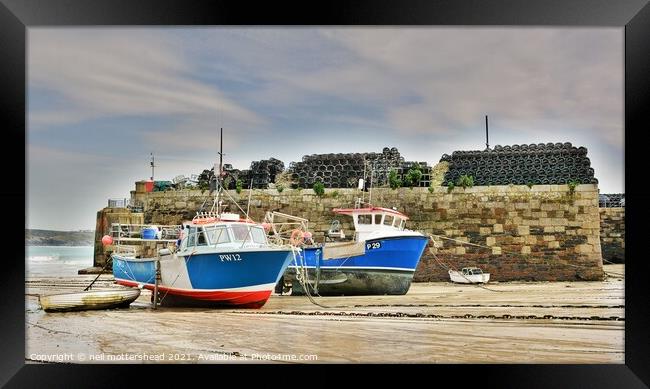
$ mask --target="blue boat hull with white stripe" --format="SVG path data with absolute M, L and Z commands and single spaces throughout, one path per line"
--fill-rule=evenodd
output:
M 292 260 L 291 250 L 271 250 L 245 250 L 237 252 L 213 253 L 197 253 L 185 256 L 168 255 L 160 258 L 161 280 L 159 284 L 163 305 L 208 306 L 226 306 L 257 307 L 263 305 L 270 296 L 275 285 Z M 155 282 L 155 258 L 133 258 L 113 255 L 113 273 L 117 283 L 129 286 L 143 286 L 148 289 L 153 289 Z
M 310 284 L 319 295 L 402 295 L 408 292 L 416 268 L 427 244 L 427 238 L 423 236 L 398 236 L 373 239 L 365 241 L 365 254 L 335 259 L 323 259 L 323 247 L 306 247 L 297 259 L 298 270 L 301 266 L 306 269 Z M 292 264 L 287 273 L 288 279 L 292 281 L 293 289 L 292 294 L 304 294 L 301 284 L 295 281 L 296 264 Z

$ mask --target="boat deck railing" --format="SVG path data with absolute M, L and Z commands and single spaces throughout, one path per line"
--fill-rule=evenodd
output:
M 134 224 L 112 223 L 109 235 L 119 244 L 121 242 L 136 242 L 140 241 L 155 242 L 175 242 L 179 239 L 182 229 L 182 225 L 164 225 L 142 224 Z M 154 234 L 153 238 L 144 238 L 145 231 L 148 231 Z
M 272 242 L 279 245 L 284 245 L 294 243 L 296 243 L 291 241 L 297 237 L 296 231 L 299 231 L 304 234 L 304 233 L 308 232 L 309 221 L 306 219 L 291 215 L 278 212 L 267 212 L 264 220 L 269 226 L 267 235 Z

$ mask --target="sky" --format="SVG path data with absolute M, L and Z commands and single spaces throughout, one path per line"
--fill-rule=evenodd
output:
M 289 163 L 315 153 L 380 152 L 385 147 L 397 147 L 404 159 L 435 163 L 454 150 L 481 150 L 485 148 L 485 115 L 489 116 L 490 145 L 567 142 L 586 147 L 602 193 L 624 193 L 624 169 L 623 28 L 608 28 L 351 27 L 241 28 L 28 28 L 27 191 L 26 228 L 65 230 L 94 229 L 96 212 L 107 205 L 108 198 L 128 198 L 135 181 L 150 178 L 150 152 L 156 156 L 156 180 L 199 173 L 214 164 L 219 143 L 219 127 L 224 127 L 224 161 L 239 169 L 249 168 L 251 161 L 273 157 Z

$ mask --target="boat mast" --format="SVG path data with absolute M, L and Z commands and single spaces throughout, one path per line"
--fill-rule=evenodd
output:
M 360 208 L 363 203 L 365 199 L 365 186 L 367 177 L 366 176 L 366 172 L 367 162 L 365 156 L 363 162 L 364 162 L 363 181 L 362 179 L 363 183 L 361 188 L 361 192 L 362 196 L 359 200 L 358 205 L 357 207 L 355 203 L 355 208 Z
M 369 205 L 372 204 L 372 189 L 373 181 L 374 169 L 374 165 L 375 164 L 371 163 L 370 168 L 370 176 L 369 195 L 369 199 L 368 203 Z
M 221 180 L 222 169 L 223 163 L 223 128 L 220 128 L 220 150 L 218 154 L 219 154 L 219 180 Z
M 219 157 L 219 165 L 217 170 L 216 162 L 214 168 L 214 173 L 216 184 L 216 189 L 215 204 L 213 204 L 213 209 L 217 208 L 216 209 L 217 215 L 220 215 L 220 207 L 219 200 L 221 188 L 221 181 L 223 161 L 223 128 L 220 128 L 220 148 L 218 153 Z

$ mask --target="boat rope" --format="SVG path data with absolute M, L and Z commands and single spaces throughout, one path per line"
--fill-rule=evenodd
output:
M 61 333 L 65 334 L 76 335 L 73 333 L 64 331 L 54 330 L 43 326 L 38 324 L 32 323 L 28 321 L 25 321 L 25 323 L 34 327 L 40 328 L 47 331 L 51 333 Z
M 528 257 L 518 252 L 509 251 L 501 249 L 502 253 L 497 255 L 515 257 L 519 259 L 523 259 L 527 262 L 532 262 L 538 259 L 540 264 L 552 265 L 546 259 L 542 258 Z M 457 243 L 481 248 L 491 250 L 492 247 L 469 242 L 444 236 L 427 233 L 432 241 L 435 247 L 437 247 L 435 240 L 433 238 L 443 239 L 456 242 Z M 565 261 L 557 261 L 556 264 L 564 266 L 585 269 L 592 269 L 592 266 L 579 265 L 568 263 Z M 603 270 L 604 274 L 608 274 L 608 271 Z M 486 259 L 491 260 L 490 257 Z
M 180 269 L 176 277 L 172 283 L 169 287 L 164 287 L 168 290 L 166 290 L 164 295 L 157 304 L 161 305 L 165 298 L 168 294 L 170 290 L 174 285 L 175 283 L 179 278 L 181 274 L 181 273 Z M 187 266 L 192 258 L 193 254 L 197 253 L 196 252 L 196 247 L 190 254 L 187 258 L 187 260 L 185 264 L 185 266 Z M 162 275 L 161 277 L 161 282 L 162 280 Z M 154 295 L 154 299 L 155 301 L 155 297 Z M 153 276 L 156 277 L 156 275 Z M 159 287 L 161 286 L 160 284 Z
M 574 321 L 578 320 L 583 321 L 625 321 L 625 316 L 569 316 L 541 315 L 525 315 L 505 314 L 501 315 L 489 314 L 479 314 L 449 315 L 414 313 L 400 312 L 360 312 L 330 311 L 326 312 L 314 311 L 284 311 L 278 310 L 276 311 L 238 311 L 237 314 L 248 315 L 286 315 L 309 316 L 327 316 L 350 317 L 386 317 L 438 319 L 452 319 L 456 320 L 479 319 L 523 320 L 559 320 Z
M 143 282 L 138 281 L 133 271 L 130 267 L 129 261 L 127 260 L 122 261 L 124 262 L 126 266 L 125 273 L 130 280 L 139 283 L 148 283 L 153 280 L 155 279 L 155 275 L 152 277 Z
M 352 257 L 350 256 L 348 256 L 335 270 L 335 272 L 338 272 L 340 268 L 344 265 L 346 261 Z M 324 255 L 324 250 L 323 253 Z
M 97 276 L 85 289 L 84 287 L 84 291 L 89 291 L 92 286 L 99 278 L 103 273 L 106 269 L 111 261 L 112 261 L 112 257 L 109 257 L 106 262 L 106 263 Z
M 431 252 L 432 255 L 438 264 L 443 268 L 448 271 L 454 271 L 467 280 L 470 284 L 471 285 L 490 291 L 495 292 L 507 292 L 503 290 L 497 290 L 486 287 L 484 285 L 472 283 L 470 279 L 465 276 L 462 272 L 457 270 L 450 266 L 443 263 L 435 254 L 436 253 Z
M 322 308 L 328 309 L 333 308 L 319 303 L 314 299 L 310 291 L 308 272 L 306 268 L 305 264 L 303 260 L 303 256 L 299 254 L 300 260 L 300 266 L 296 258 L 296 247 L 291 245 L 293 260 L 295 265 L 296 271 L 296 278 L 304 289 L 306 297 L 308 298 L 311 303 Z
M 198 213 L 202 212 L 208 199 L 211 197 L 211 192 L 209 192 L 207 196 L 205 198 L 201 206 L 197 212 Z
M 248 213 L 244 211 L 234 199 L 228 192 L 229 191 L 225 190 L 222 192 L 225 193 L 228 197 L 246 217 L 246 220 L 249 220 L 255 222 L 254 220 L 249 217 Z
M 609 272 L 605 271 L 605 272 L 607 275 L 611 275 L 625 279 L 623 278 L 625 278 L 624 274 L 622 274 L 615 272 Z M 610 261 L 604 258 L 602 258 L 603 261 L 609 263 L 609 264 L 618 265 L 617 263 Z

